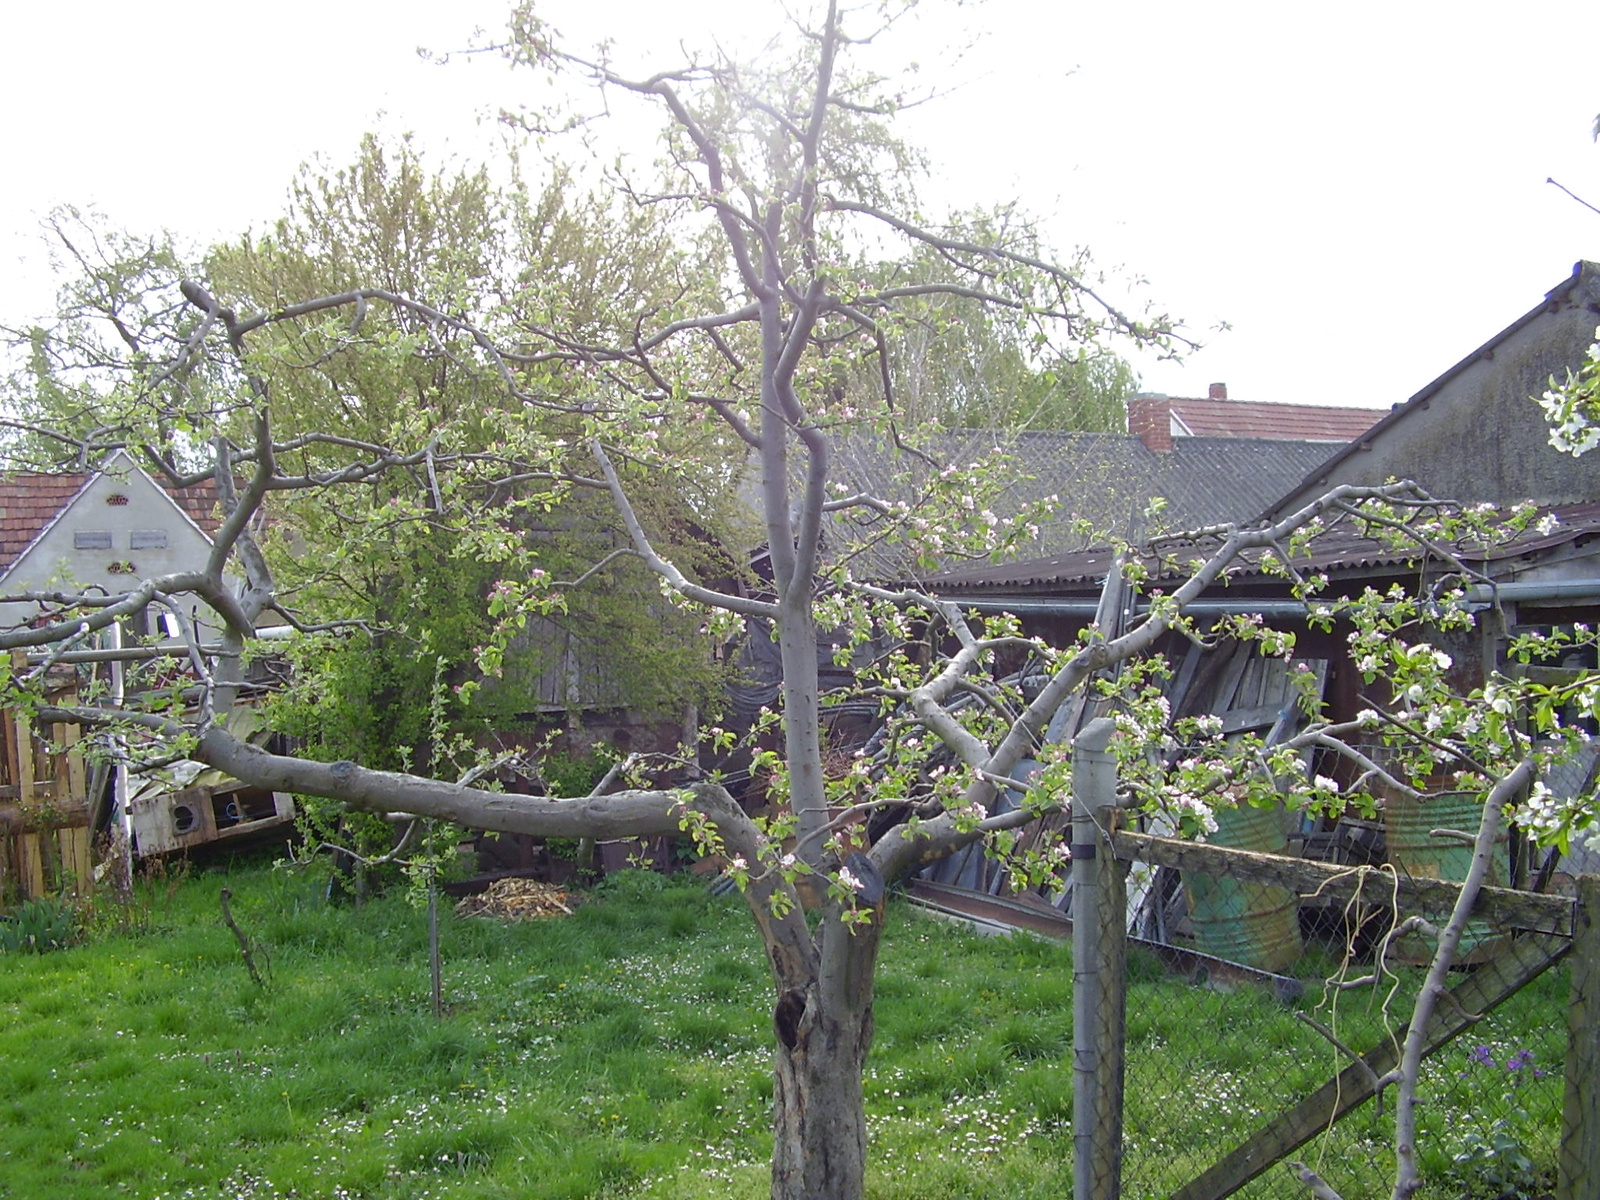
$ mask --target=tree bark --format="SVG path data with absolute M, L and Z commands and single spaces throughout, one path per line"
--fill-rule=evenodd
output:
M 847 926 L 830 913 L 819 930 L 820 970 L 807 987 L 782 990 L 775 1007 L 775 1097 L 772 1200 L 861 1200 L 864 1193 L 866 1133 L 862 1071 L 874 1032 L 873 975 L 881 931 L 881 912 L 871 926 Z

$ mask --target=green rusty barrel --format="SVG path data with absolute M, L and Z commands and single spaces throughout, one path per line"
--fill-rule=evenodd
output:
M 1297 961 L 1302 951 L 1297 897 L 1290 889 L 1190 871 L 1183 874 L 1196 948 L 1207 954 L 1267 971 L 1283 971 Z M 1211 844 L 1268 853 L 1286 852 L 1285 808 L 1280 804 L 1265 808 L 1249 806 L 1216 810 L 1218 830 L 1207 839 Z
M 1384 800 L 1388 860 L 1402 877 L 1441 879 L 1456 882 L 1464 881 L 1471 865 L 1474 849 L 1466 840 L 1430 836 L 1432 830 L 1451 830 L 1475 836 L 1481 821 L 1484 797 L 1473 793 L 1439 793 L 1421 800 L 1393 795 Z M 1475 919 L 1468 924 L 1457 952 L 1458 963 L 1483 962 L 1503 950 L 1506 941 L 1487 922 Z M 1418 932 L 1396 938 L 1389 952 L 1405 962 L 1423 963 L 1431 961 L 1438 941 Z M 1504 850 L 1497 846 L 1485 884 L 1501 885 L 1505 878 Z

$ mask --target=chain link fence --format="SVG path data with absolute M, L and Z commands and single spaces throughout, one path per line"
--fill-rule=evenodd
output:
M 1392 1194 L 1396 1174 L 1395 1071 L 1440 930 L 1458 901 L 1459 886 L 1367 866 L 1350 867 L 1114 831 L 1114 787 L 1103 783 L 1111 763 L 1081 734 L 1074 767 L 1074 989 L 1088 989 L 1096 1012 L 1074 1011 L 1076 1200 L 1302 1198 L 1312 1194 L 1302 1169 L 1347 1200 Z M 1581 877 L 1578 901 L 1495 888 L 1481 892 L 1454 971 L 1419 1029 L 1425 1054 L 1417 1089 L 1416 1165 L 1424 1182 L 1417 1196 L 1457 1199 L 1593 1195 L 1591 1131 L 1600 1118 L 1600 947 L 1600 880 Z M 1130 915 L 1136 931 L 1159 933 L 1159 942 L 1125 937 Z
M 1179 1195 L 1252 1137 L 1258 1136 L 1352 1065 L 1350 1053 L 1365 1054 L 1403 1035 L 1423 968 L 1398 965 L 1395 978 L 1348 990 L 1336 986 L 1337 969 L 1316 946 L 1306 964 L 1327 969 L 1297 972 L 1300 994 L 1269 981 L 1196 972 L 1176 975 L 1153 951 L 1133 947 L 1128 958 L 1121 1195 L 1129 1200 Z M 1566 970 L 1556 970 L 1535 981 L 1428 1058 L 1421 1073 L 1418 1145 L 1426 1196 L 1541 1195 L 1555 1184 L 1561 1126 L 1566 1028 Z M 1392 1087 L 1323 1130 L 1288 1157 L 1306 1163 L 1347 1199 L 1388 1195 L 1394 1183 L 1394 1093 Z M 1309 1190 L 1282 1160 L 1231 1194 L 1256 1200 L 1303 1200 Z M 1194 1197 L 1229 1193 L 1194 1189 Z

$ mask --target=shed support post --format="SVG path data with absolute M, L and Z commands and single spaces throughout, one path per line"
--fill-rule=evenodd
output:
M 1074 1200 L 1116 1200 L 1120 1193 L 1124 1056 L 1126 921 L 1125 875 L 1108 838 L 1116 801 L 1116 766 L 1108 750 L 1115 722 L 1101 717 L 1087 724 L 1074 740 L 1072 846 L 1074 958 L 1073 1006 L 1074 1054 Z
M 1574 915 L 1572 952 L 1568 957 L 1570 976 L 1569 1035 L 1564 1074 L 1564 1100 L 1556 1195 L 1557 1200 L 1589 1200 L 1600 1195 L 1600 875 L 1578 876 L 1578 904 Z

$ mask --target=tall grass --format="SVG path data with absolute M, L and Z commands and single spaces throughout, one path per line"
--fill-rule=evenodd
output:
M 162 896 L 141 933 L 108 933 L 47 956 L 0 955 L 0 1197 L 453 1198 L 757 1197 L 766 1194 L 770 1104 L 769 983 L 749 919 L 739 904 L 655 875 L 622 874 L 568 919 L 511 925 L 443 917 L 446 1019 L 431 1017 L 425 915 L 390 897 L 350 909 L 324 905 L 318 880 L 260 869 L 192 878 Z M 1059 1197 L 1071 1193 L 1071 962 L 1065 947 L 1025 939 L 990 940 L 895 909 L 882 962 L 876 1041 L 868 1069 L 869 1194 L 882 1200 Z M 1163 1194 L 1258 1122 L 1268 1090 L 1251 1075 L 1270 1054 L 1275 1091 L 1320 1082 L 1331 1066 L 1325 1044 L 1268 999 L 1207 993 L 1143 970 L 1130 995 L 1130 1196 Z M 273 981 L 265 990 L 252 984 L 216 904 L 225 881 L 240 925 L 270 949 Z M 1470 1084 L 1451 1075 L 1461 1105 L 1472 1103 Z M 1170 1165 L 1176 1178 L 1152 1175 L 1148 1164 Z M 1555 988 L 1536 1003 L 1561 1007 Z

